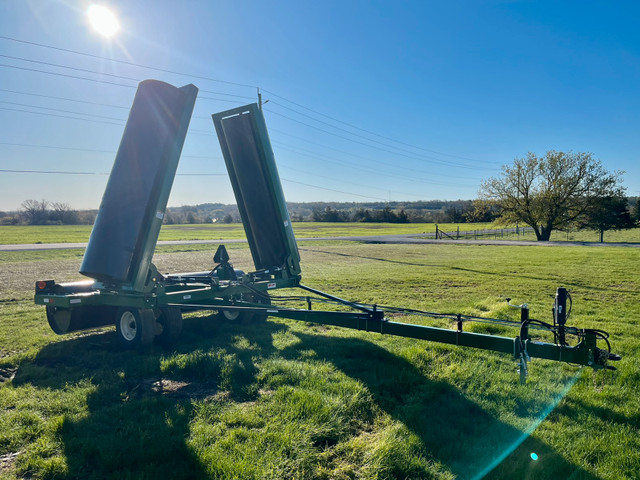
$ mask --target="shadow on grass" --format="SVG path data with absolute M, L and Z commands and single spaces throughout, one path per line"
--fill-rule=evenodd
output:
M 268 357 L 272 349 L 271 334 L 285 327 L 268 321 L 255 340 L 266 350 L 248 351 L 231 346 L 236 335 L 250 335 L 247 325 L 213 323 L 213 316 L 187 320 L 183 339 L 169 352 L 155 346 L 141 351 L 122 351 L 113 332 L 91 334 L 51 344 L 41 349 L 34 360 L 25 360 L 19 367 L 13 380 L 13 386 L 30 385 L 59 392 L 63 397 L 76 387 L 82 388 L 88 384 L 90 393 L 79 393 L 84 398 L 71 400 L 80 403 L 86 398 L 86 408 L 79 407 L 79 412 L 66 413 L 53 434 L 63 442 L 67 470 L 51 471 L 51 466 L 44 466 L 47 455 L 39 452 L 24 462 L 20 473 L 30 476 L 53 478 L 110 478 L 189 479 L 210 478 L 206 467 L 187 443 L 190 421 L 194 414 L 194 400 L 219 395 L 220 371 L 207 370 L 196 372 L 175 368 L 170 371 L 170 382 L 161 366 L 163 358 L 221 347 L 228 354 L 242 356 L 238 363 L 243 365 L 243 371 L 233 370 L 234 379 L 225 385 L 225 394 L 236 400 L 245 400 L 252 394 L 244 388 L 254 382 L 256 371 L 252 356 Z
M 574 478 L 593 480 L 597 478 L 566 460 L 547 445 L 502 422 L 462 395 L 448 383 L 430 380 L 411 363 L 368 341 L 350 338 L 341 338 L 295 333 L 301 341 L 282 354 L 292 359 L 300 358 L 301 353 L 311 349 L 315 351 L 320 359 L 331 363 L 351 378 L 361 381 L 373 395 L 377 404 L 387 413 L 402 423 L 419 437 L 429 457 L 446 465 L 458 478 L 471 479 L 487 478 L 498 479 L 519 479 L 550 478 Z M 534 461 L 529 455 L 533 452 L 538 453 L 538 460 Z
M 347 254 L 339 252 L 333 252 L 315 249 L 305 248 L 299 247 L 298 249 L 301 251 L 306 251 L 316 253 L 320 253 L 333 256 L 349 257 L 354 258 L 359 258 L 363 259 L 396 264 L 413 266 L 422 267 L 439 267 L 442 265 L 419 263 L 411 262 L 400 260 L 395 260 L 387 258 L 375 257 L 351 254 Z
M 56 478 L 210 478 L 212 474 L 189 445 L 190 422 L 195 414 L 193 401 L 217 395 L 219 386 L 224 383 L 225 394 L 235 401 L 251 400 L 257 396 L 258 362 L 277 355 L 289 360 L 304 361 L 310 351 L 367 387 L 379 407 L 418 436 L 422 444 L 422 454 L 443 464 L 460 478 L 479 478 L 497 464 L 487 479 L 543 478 L 552 471 L 554 478 L 576 478 L 592 480 L 596 478 L 567 461 L 542 442 L 529 438 L 511 453 L 514 443 L 523 439 L 522 432 L 501 422 L 446 383 L 430 380 L 413 364 L 366 340 L 293 332 L 300 342 L 278 351 L 273 347 L 273 335 L 287 329 L 286 325 L 270 321 L 256 326 L 213 322 L 211 316 L 187 320 L 183 338 L 170 353 L 154 347 L 142 352 L 121 352 L 112 333 L 95 334 L 51 344 L 41 350 L 36 357 L 21 364 L 13 382 L 16 386 L 29 384 L 65 394 L 75 386 L 89 383 L 85 412 L 66 414 L 54 435 L 62 440 L 68 471 L 59 474 Z M 162 369 L 166 358 L 178 358 L 217 348 L 237 359 L 228 378 L 213 364 L 197 360 L 192 370 L 178 364 Z M 238 336 L 249 339 L 251 348 L 237 344 Z M 34 467 L 23 469 L 22 474 L 42 474 Z M 398 470 L 397 475 L 384 478 L 406 478 L 408 473 Z M 528 452 L 537 452 L 540 460 L 532 461 Z M 167 377 L 176 381 L 171 384 L 164 382 Z

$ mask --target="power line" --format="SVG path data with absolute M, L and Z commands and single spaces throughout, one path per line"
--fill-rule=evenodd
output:
M 130 110 L 129 106 L 109 104 L 105 103 L 74 99 L 72 98 L 49 95 L 40 94 L 29 92 L 25 92 L 0 88 L 0 92 L 6 92 L 21 95 L 38 97 L 72 102 L 98 106 Z M 197 100 L 209 100 L 233 103 L 238 103 L 234 100 L 220 99 L 199 95 Z M 218 92 L 210 92 L 213 94 L 235 97 L 248 98 L 252 98 Z M 210 120 L 210 116 L 205 117 L 193 117 Z M 82 79 L 82 76 L 77 78 Z
M 19 39 L 0 35 L 0 39 L 59 51 L 102 60 L 126 65 L 188 77 L 201 79 L 214 82 L 248 88 L 260 89 L 259 86 L 217 79 L 210 77 L 192 74 L 154 67 L 133 62 L 115 59 L 108 57 L 78 51 Z M 469 161 L 495 164 L 499 164 L 502 162 L 484 161 L 472 158 L 429 149 L 398 140 L 393 138 L 370 131 L 305 106 L 299 103 L 277 94 L 275 92 L 262 88 L 262 91 L 289 103 L 320 116 L 362 132 L 380 138 L 415 149 L 431 153 Z M 271 100 L 273 103 L 302 115 L 312 118 L 307 115 L 285 106 Z M 341 129 L 351 135 L 358 136 L 358 135 L 343 129 Z M 252 99 L 254 97 L 243 97 Z M 321 122 L 320 120 L 314 119 L 316 121 Z M 337 129 L 340 127 L 332 126 Z M 370 142 L 375 140 L 368 139 Z
M 404 153 L 399 153 L 372 145 L 334 133 L 309 124 L 292 118 L 269 109 L 265 109 L 271 113 L 289 120 L 338 138 L 339 138 L 377 150 L 394 155 L 416 160 L 425 160 L 425 157 L 419 157 L 412 155 L 408 155 Z M 446 166 L 454 167 L 471 168 L 467 165 L 457 163 L 443 160 L 432 157 L 427 157 L 433 162 Z M 471 167 L 477 169 L 483 169 L 490 170 L 488 167 Z
M 376 163 L 396 169 L 398 168 L 398 163 L 391 163 L 359 155 L 332 147 L 297 136 L 288 133 L 281 130 L 270 128 L 270 131 L 294 138 L 298 140 L 328 149 L 340 153 L 370 162 Z M 443 173 L 438 173 L 435 175 L 458 179 L 462 179 L 475 180 L 475 178 L 467 177 L 459 175 L 451 175 Z M 420 173 L 427 173 L 434 174 L 431 172 L 426 172 L 423 170 L 403 166 L 401 170 L 412 171 Z
M 95 102 L 84 100 L 73 99 L 71 98 L 48 95 L 32 93 L 5 89 L 0 89 L 0 91 L 4 92 L 17 94 L 22 95 L 39 97 L 57 100 L 69 101 L 72 102 L 101 106 L 116 108 L 121 109 L 128 109 L 131 107 L 103 103 Z
M 5 173 L 37 174 L 73 175 L 90 175 L 103 176 L 110 174 L 106 172 L 68 171 L 36 170 L 0 169 L 0 172 Z M 385 201 L 386 199 L 377 197 L 361 195 L 350 192 L 342 191 L 296 181 L 290 179 L 282 178 L 282 180 L 291 183 L 298 184 L 314 188 L 336 192 L 360 197 Z M 227 173 L 177 173 L 176 176 L 227 176 Z
M 0 172 L 5 173 L 40 174 L 72 175 L 94 175 L 101 176 L 110 175 L 106 172 L 60 171 L 32 170 L 0 169 Z M 387 201 L 387 199 L 376 197 L 357 194 L 319 186 L 284 178 L 280 178 L 284 181 L 318 189 L 330 191 L 365 198 Z M 179 173 L 175 176 L 227 176 L 227 173 Z
M 69 151 L 81 151 L 85 152 L 96 153 L 115 154 L 115 152 L 113 151 L 104 150 L 81 148 L 68 147 L 45 145 L 34 144 L 16 143 L 4 142 L 0 142 L 0 145 L 36 148 L 53 149 Z
M 309 153 L 305 153 L 304 148 L 302 152 L 297 151 L 296 148 L 278 141 L 271 142 L 279 148 L 293 153 L 322 161 L 336 164 L 362 172 L 363 171 L 367 171 L 375 175 L 381 176 L 385 178 L 392 177 L 412 182 L 424 184 L 448 186 L 460 186 L 460 183 L 440 182 L 436 182 L 420 177 L 404 175 L 393 173 L 388 170 L 382 170 L 364 166 L 344 160 L 338 160 L 322 155 Z
M 73 114 L 118 121 L 125 121 L 122 119 L 102 116 L 73 111 L 36 106 L 38 105 L 23 104 L 16 102 L 12 102 L 0 101 L 2 103 L 33 108 L 37 108 L 64 113 L 68 113 Z M 127 107 L 117 105 L 91 102 L 80 100 L 66 99 L 62 97 L 58 97 L 43 95 L 33 94 L 37 96 L 43 96 L 49 98 L 68 100 L 75 101 L 81 103 L 92 104 L 123 109 Z M 194 133 L 210 136 L 214 135 L 206 131 L 192 129 L 190 130 Z M 194 118 L 208 120 L 210 117 L 198 116 L 194 116 Z M 383 172 L 377 171 L 386 176 L 391 175 L 388 171 Z M 19 94 L 31 95 L 31 94 L 23 92 L 14 92 Z M 410 179 L 415 177 L 403 176 L 401 177 Z M 348 162 L 338 162 L 334 160 L 335 163 L 343 164 Z M 389 165 L 388 163 L 378 161 L 378 163 Z M 364 167 L 353 164 L 358 168 L 364 168 Z M 440 184 L 436 182 L 431 182 L 429 183 Z M 346 154 L 349 152 L 340 152 Z M 375 171 L 373 168 L 369 170 Z M 426 179 L 420 179 L 426 181 Z
M 96 122 L 101 123 L 111 123 L 109 122 L 103 122 L 99 120 L 95 120 L 85 119 L 73 117 L 50 114 L 42 112 L 33 112 L 21 110 L 13 109 L 7 109 L 10 110 L 14 110 L 21 111 L 25 113 L 29 113 L 47 115 L 57 117 L 69 118 L 79 120 L 84 120 Z M 100 117 L 99 116 L 91 115 L 78 112 L 69 111 L 56 109 L 50 109 L 48 110 L 59 111 L 66 113 L 78 114 L 88 116 Z M 191 129 L 192 133 L 204 135 L 209 136 L 215 136 L 207 131 L 202 131 Z M 340 193 L 344 193 L 353 194 L 348 192 L 343 192 L 338 190 L 332 189 L 326 189 L 329 191 L 335 191 Z M 433 184 L 437 184 L 439 183 L 430 181 L 424 179 L 429 183 Z M 377 198 L 379 197 L 365 196 L 365 198 Z M 325 188 L 314 185 L 312 187 L 319 188 Z M 371 188 L 363 185 L 359 185 L 367 188 Z M 38 108 L 47 108 L 45 107 L 35 107 Z M 114 125 L 123 125 L 121 123 Z M 109 117 L 101 117 L 104 118 L 111 118 Z M 31 106 L 29 105 L 22 105 L 25 106 Z M 12 103 L 11 101 L 6 103 Z
M 0 142 L 0 145 L 11 146 L 23 147 L 28 148 L 35 148 L 52 149 L 70 151 L 80 151 L 94 153 L 101 153 L 115 155 L 117 152 L 110 150 L 103 150 L 83 148 L 69 147 L 48 145 L 34 144 L 18 143 L 4 142 Z M 204 155 L 186 155 L 182 154 L 180 158 L 194 158 L 216 160 L 221 160 L 223 157 L 219 157 Z
M 0 101 L 1 104 L 5 104 L 24 107 L 33 108 L 37 108 L 57 112 L 64 113 L 68 113 L 78 115 L 83 115 L 92 117 L 97 118 L 118 121 L 122 121 L 123 119 L 92 114 L 87 114 L 85 113 L 53 108 L 47 107 L 43 107 L 35 105 L 18 103 L 16 102 Z
M 126 80 L 134 81 L 138 83 L 142 81 L 142 79 L 135 78 L 119 75 L 87 69 L 79 68 L 70 66 L 35 60 L 0 54 L 0 57 L 32 63 L 71 70 L 86 73 L 90 73 L 101 76 L 106 76 Z M 200 92 L 227 96 L 252 100 L 255 98 L 249 96 L 225 93 L 199 89 Z
M 54 171 L 32 170 L 26 170 L 4 169 L 0 169 L 0 172 L 7 173 L 17 173 L 40 174 L 49 174 L 72 175 L 110 175 L 106 172 L 86 172 L 80 171 L 76 172 L 66 171 Z
M 379 189 L 379 187 L 368 185 L 360 184 L 355 182 L 351 182 L 346 180 L 338 179 L 340 183 L 352 185 L 369 189 Z M 309 174 L 309 172 L 282 164 L 281 167 L 282 168 L 290 170 Z M 422 196 L 417 195 L 405 192 L 390 191 L 390 193 L 412 196 L 418 198 L 422 198 Z M 313 173 L 312 175 L 317 178 L 330 179 L 328 180 L 336 181 L 335 177 L 329 177 Z
M 305 183 L 281 177 L 281 180 L 291 183 L 328 191 L 330 191 L 345 194 L 354 196 L 364 198 L 379 200 L 386 202 L 388 200 L 384 198 L 362 195 L 343 191 L 319 186 Z
M 391 148 L 397 151 L 392 151 L 337 134 L 300 121 L 269 109 L 269 112 L 305 126 L 336 137 L 394 155 L 417 160 L 429 159 L 434 162 L 449 166 L 466 167 L 470 166 L 423 155 L 418 157 L 419 154 L 384 143 L 336 126 L 276 102 L 272 101 L 272 103 L 286 109 L 332 128 L 343 132 L 353 137 L 360 138 L 369 142 Z M 0 39 L 10 40 L 33 45 L 101 59 L 118 63 L 185 76 L 189 75 L 179 72 L 161 69 L 143 65 L 139 65 L 132 62 L 121 61 L 108 58 L 60 48 L 18 40 L 10 37 L 0 36 Z M 135 78 L 101 72 L 93 70 L 80 68 L 5 55 L 0 56 L 5 58 L 50 66 L 51 67 L 68 69 L 76 71 L 125 80 L 139 82 L 139 80 Z M 391 138 L 368 131 L 316 111 L 268 91 L 270 94 L 294 104 L 311 112 L 368 134 L 417 149 L 425 151 L 429 150 L 400 142 Z M 105 80 L 99 80 L 80 76 L 40 70 L 12 65 L 0 64 L 2 66 L 21 70 L 46 74 L 131 88 L 136 86 L 122 84 Z M 72 111 L 17 103 L 18 102 L 1 102 L 6 104 L 46 110 L 75 115 L 119 121 L 115 118 Z M 41 112 L 37 112 L 0 107 L 0 109 L 69 119 L 89 121 L 97 123 L 109 123 L 115 125 L 121 125 L 125 123 L 113 123 Z M 32 94 L 40 97 L 119 108 L 128 108 L 122 106 L 97 103 L 44 95 Z M 377 197 L 365 196 L 295 181 L 286 179 L 290 182 L 321 189 L 368 198 L 381 199 Z M 206 77 L 191 75 L 192 77 L 245 87 L 257 88 L 250 85 L 228 82 Z M 216 95 L 221 95 L 241 99 L 254 99 L 247 96 L 200 90 L 202 92 L 206 92 Z M 356 155 L 346 152 L 341 152 L 349 155 L 361 158 L 370 162 L 374 162 L 393 167 L 397 167 L 397 165 Z M 190 129 L 191 133 L 209 136 L 216 136 L 207 131 Z M 238 101 L 207 97 L 198 97 L 208 100 L 236 103 Z M 453 157 L 474 161 L 478 160 L 444 154 Z M 28 93 L 3 90 L 12 93 L 29 95 Z M 199 119 L 208 119 L 208 117 L 193 116 Z M 402 168 L 406 170 L 421 171 L 416 169 Z M 388 176 L 398 176 L 384 172 Z M 404 177 L 412 180 L 416 177 Z M 320 144 L 316 144 L 328 148 L 332 148 Z M 365 167 L 358 166 L 359 169 L 365 169 Z M 397 152 L 407 152 L 409 155 Z M 344 164 L 345 162 L 334 162 Z
M 136 88 L 136 85 L 127 85 L 119 83 L 103 80 L 99 80 L 90 78 L 82 77 L 66 74 L 56 72 L 52 72 L 24 67 L 21 67 L 13 65 L 4 64 L 0 64 L 0 67 L 11 68 L 20 70 L 40 73 L 68 78 L 84 80 L 94 82 L 129 88 Z
M 0 57 L 5 58 L 43 65 L 53 67 L 60 68 L 87 73 L 91 73 L 120 79 L 133 81 L 139 83 L 140 79 L 102 72 L 97 72 L 93 70 L 86 69 L 64 65 L 57 64 L 49 62 L 27 59 L 20 57 L 11 56 L 0 54 Z
M 70 119 L 90 122 L 120 126 L 124 123 L 117 123 L 97 120 L 93 120 L 89 118 L 81 118 L 44 112 L 37 112 L 25 110 L 4 107 L 0 107 L 0 110 L 11 111 L 46 116 Z M 81 115 L 86 115 L 85 113 Z
M 224 84 L 232 85 L 249 88 L 258 88 L 257 86 L 222 80 L 204 76 L 194 75 L 190 75 L 180 72 L 139 64 L 133 62 L 120 60 L 73 50 L 27 41 L 0 35 L 0 39 L 41 47 L 88 57 L 136 67 L 178 75 L 201 79 Z
M 400 141 L 356 126 L 352 124 L 322 113 L 305 106 L 269 91 L 263 88 L 263 92 L 267 93 L 306 110 L 339 123 L 380 138 L 383 138 L 390 141 L 413 148 L 440 155 L 449 156 L 449 157 L 478 162 L 499 164 L 501 162 L 486 162 L 476 159 L 471 158 L 428 149 Z M 295 112 L 295 110 L 277 103 L 272 100 L 269 101 L 271 102 Z M 302 115 L 304 114 L 297 112 Z
M 18 143 L 4 142 L 0 142 L 0 145 L 21 147 L 28 148 L 35 148 L 52 149 L 68 151 L 78 151 L 94 153 L 99 153 L 115 155 L 115 151 L 82 148 L 59 146 L 49 145 Z M 393 176 L 407 180 L 412 180 L 419 183 L 425 183 L 439 185 L 443 183 L 434 182 L 424 179 L 420 179 L 409 177 L 403 177 L 391 174 L 387 172 L 379 171 L 377 172 L 372 169 L 368 169 L 373 173 L 384 177 Z M 181 155 L 181 158 L 198 158 L 214 160 L 221 160 L 221 157 L 209 156 Z M 342 180 L 343 183 L 347 183 L 366 188 L 377 188 L 372 186 L 355 183 Z M 302 170 L 282 164 L 283 168 L 301 172 L 308 173 Z M 343 163 L 326 158 L 321 160 L 339 164 Z M 336 179 L 320 175 L 312 174 L 319 178 L 324 178 L 334 180 Z M 402 192 L 405 194 L 419 198 L 423 196 Z M 364 167 L 354 166 L 353 168 L 361 171 Z M 79 172 L 78 174 L 87 174 L 87 172 Z M 199 173 L 194 173 L 193 176 L 200 175 Z M 294 153 L 299 154 L 301 153 L 291 150 Z
M 109 172 L 98 172 L 76 171 L 58 171 L 36 170 L 28 170 L 6 169 L 0 169 L 0 172 L 7 173 L 15 173 L 38 174 L 46 174 L 69 175 L 93 175 L 102 176 L 109 175 Z M 177 173 L 176 176 L 227 176 L 227 173 Z
M 4 107 L 0 107 L 0 110 L 13 111 L 23 113 L 69 119 L 110 125 L 119 126 L 124 126 L 126 121 L 122 120 L 119 123 L 110 122 L 102 120 L 96 120 L 89 118 L 82 118 L 45 112 L 40 112 L 25 110 Z M 215 135 L 206 131 L 194 129 L 189 129 L 188 134 L 214 137 Z M 83 115 L 87 117 L 100 117 L 100 116 L 78 112 L 68 112 L 73 114 Z M 46 108 L 44 107 L 36 107 L 39 108 Z M 54 108 L 49 110 L 55 110 Z M 108 116 L 103 118 L 109 118 Z M 113 120 L 119 120 L 118 118 Z
M 394 146 L 387 143 L 371 139 L 363 135 L 358 134 L 345 129 L 317 119 L 311 116 L 271 100 L 270 103 L 272 104 L 288 110 L 317 122 L 335 129 L 376 144 L 396 149 L 402 152 L 408 153 L 412 155 L 416 155 L 416 153 L 411 151 Z M 438 159 L 430 156 L 424 155 L 424 158 L 445 162 L 445 160 Z M 366 132 L 379 137 L 386 138 L 372 133 L 365 130 Z M 452 163 L 452 165 L 461 166 L 467 166 L 463 164 L 456 164 Z M 479 160 L 472 160 L 476 162 L 482 162 Z M 415 149 L 419 147 L 411 147 Z M 272 110 L 268 110 L 274 113 Z M 487 163 L 486 161 L 481 163 Z M 291 119 L 289 117 L 285 117 Z

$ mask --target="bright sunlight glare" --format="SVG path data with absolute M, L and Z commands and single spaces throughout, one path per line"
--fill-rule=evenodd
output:
M 88 8 L 87 13 L 92 28 L 98 33 L 106 37 L 112 37 L 120 28 L 119 22 L 113 12 L 106 7 L 94 4 Z

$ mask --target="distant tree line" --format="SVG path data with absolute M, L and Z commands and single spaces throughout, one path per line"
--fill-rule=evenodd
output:
M 298 203 L 288 204 L 292 220 L 297 221 L 332 222 L 392 223 L 454 223 L 491 222 L 497 217 L 498 211 L 496 207 L 488 207 L 484 204 L 476 205 L 477 202 L 468 200 L 450 201 L 393 202 L 383 203 Z
M 16 212 L 4 212 L 0 211 L 0 225 L 70 225 L 93 224 L 97 211 L 95 210 L 83 210 L 81 211 L 73 209 L 67 204 L 62 202 L 51 202 L 43 199 L 39 200 L 28 199 L 22 202 L 20 209 Z
M 401 202 L 310 202 L 306 203 L 288 202 L 289 213 L 293 221 L 385 223 L 463 223 L 490 222 L 504 217 L 508 203 L 493 200 L 488 202 L 486 198 L 475 200 Z M 591 229 L 603 232 L 608 230 L 633 227 L 640 224 L 639 197 L 625 197 L 618 194 L 613 196 L 596 196 L 590 198 L 578 219 L 554 227 L 562 231 L 573 231 L 581 229 Z M 93 224 L 97 210 L 75 210 L 65 203 L 42 200 L 25 200 L 17 212 L 0 212 L 0 225 L 58 225 Z M 237 206 L 232 204 L 207 203 L 191 206 L 171 207 L 166 210 L 164 224 L 237 223 L 241 221 Z
M 466 222 L 491 221 L 496 217 L 497 209 L 479 208 L 471 200 L 439 201 L 400 202 L 368 202 L 364 203 L 346 202 L 288 202 L 288 210 L 293 221 L 302 222 L 309 221 L 320 222 L 411 223 L 461 223 Z M 75 210 L 65 203 L 31 199 L 23 202 L 18 212 L 0 212 L 0 224 L 54 225 L 59 224 L 92 224 L 98 210 Z M 163 223 L 168 224 L 239 223 L 241 219 L 237 206 L 233 204 L 208 203 L 202 204 L 167 208 Z

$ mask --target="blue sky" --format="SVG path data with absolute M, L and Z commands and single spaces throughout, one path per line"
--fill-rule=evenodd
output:
M 81 208 L 98 207 L 139 79 L 155 78 L 180 86 L 191 82 L 201 88 L 169 202 L 170 206 L 211 202 L 234 203 L 210 114 L 256 101 L 256 86 L 263 92 L 265 114 L 286 197 L 291 201 L 385 201 L 475 198 L 482 180 L 499 174 L 500 167 L 531 151 L 540 154 L 550 149 L 592 152 L 610 170 L 623 170 L 628 195 L 640 195 L 640 96 L 640 39 L 637 2 L 574 2 L 484 1 L 467 2 L 341 1 L 304 2 L 117 0 L 96 3 L 112 8 L 121 22 L 121 31 L 108 41 L 88 25 L 86 10 L 94 2 L 62 0 L 0 0 L 0 171 L 0 210 L 15 210 L 25 199 L 45 199 Z M 54 171 L 67 173 L 19 173 L 6 170 Z

